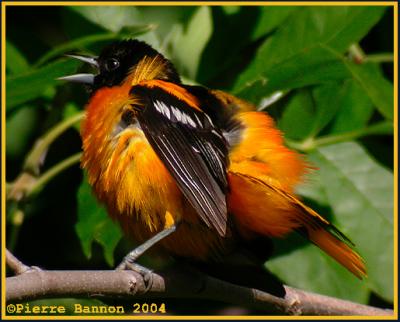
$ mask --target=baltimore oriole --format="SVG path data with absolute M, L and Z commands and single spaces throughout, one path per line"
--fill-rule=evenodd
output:
M 125 264 L 133 263 L 138 256 L 155 244 L 171 255 L 201 262 L 222 262 L 232 254 L 244 249 L 250 258 L 259 256 L 263 251 L 252 249 L 253 241 L 285 236 L 292 231 L 297 231 L 332 257 L 360 279 L 367 274 L 362 258 L 352 249 L 352 243 L 337 229 L 325 219 L 301 202 L 294 194 L 294 186 L 300 182 L 308 166 L 300 155 L 284 146 L 282 134 L 275 126 L 272 118 L 265 113 L 256 111 L 253 105 L 224 92 L 197 86 L 184 85 L 172 63 L 146 43 L 136 40 L 126 40 L 109 45 L 96 57 L 69 55 L 95 66 L 98 70 L 98 75 L 80 74 L 65 77 L 61 79 L 89 84 L 91 94 L 81 132 L 83 143 L 82 167 L 87 171 L 89 180 L 98 199 L 105 204 L 111 217 L 118 221 L 124 232 L 143 244 L 126 257 Z

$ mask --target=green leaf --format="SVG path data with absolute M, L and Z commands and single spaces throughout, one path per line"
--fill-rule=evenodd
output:
M 352 43 L 357 42 L 364 36 L 381 17 L 385 9 L 384 7 L 340 6 L 330 7 L 309 7 L 299 8 L 287 19 L 287 23 L 283 24 L 274 35 L 269 38 L 259 49 L 255 58 L 242 74 L 235 86 L 235 92 L 241 92 L 246 85 L 262 80 L 271 82 L 277 75 L 281 80 L 281 84 L 283 78 L 288 79 L 290 75 L 286 75 L 285 70 L 278 74 L 277 67 L 283 65 L 285 61 L 290 61 L 289 73 L 299 78 L 303 76 L 310 78 L 309 73 L 316 74 L 323 79 L 321 74 L 316 68 L 326 72 L 325 62 L 330 66 L 335 59 L 330 54 L 320 52 L 320 47 L 329 46 L 342 54 Z M 288 85 L 283 82 L 282 87 L 277 89 L 287 89 Z M 331 67 L 328 72 L 333 72 Z M 316 56 L 315 62 L 312 56 Z
M 153 28 L 153 26 L 147 25 L 140 25 L 122 29 L 120 33 L 105 33 L 93 34 L 72 40 L 68 42 L 62 44 L 56 47 L 49 51 L 44 55 L 36 62 L 34 66 L 37 67 L 42 65 L 46 62 L 55 57 L 62 55 L 71 51 L 72 50 L 79 50 L 94 43 L 111 40 L 124 39 L 133 37 L 141 35 L 145 33 Z
M 195 11 L 186 28 L 182 24 L 176 25 L 175 33 L 172 37 L 171 41 L 172 47 L 172 56 L 180 68 L 181 73 L 190 78 L 195 79 L 200 61 L 201 55 L 207 43 L 211 36 L 213 27 L 212 23 L 210 7 L 202 6 Z
M 60 84 L 62 83 L 56 80 L 56 78 L 70 74 L 74 72 L 78 66 L 78 62 L 70 60 L 61 60 L 47 65 L 39 69 L 32 70 L 24 74 L 16 76 L 11 76 L 6 78 L 6 111 L 8 112 L 15 108 L 18 105 L 43 96 L 48 87 Z
M 357 64 L 349 61 L 341 56 L 340 53 L 329 47 L 324 46 L 326 50 L 330 51 L 333 55 L 342 60 L 345 67 L 353 79 L 358 82 L 358 83 L 378 109 L 382 115 L 389 119 L 393 120 L 394 106 L 393 85 L 383 76 L 379 69 L 379 65 L 372 63 Z
M 29 69 L 29 64 L 25 57 L 23 55 L 11 42 L 7 41 L 6 42 L 6 69 L 12 74 L 19 74 L 25 72 Z
M 268 261 L 266 265 L 270 271 L 278 276 L 288 285 L 316 293 L 353 301 L 360 303 L 367 303 L 369 295 L 369 291 L 362 281 L 360 281 L 339 264 L 314 245 L 308 243 L 307 245 L 285 253 Z M 280 240 L 275 243 L 277 250 L 294 247 L 291 245 L 300 245 L 304 244 L 304 240 L 301 236 L 293 235 L 287 239 L 282 241 Z
M 172 30 L 171 26 L 173 26 L 176 24 L 182 24 L 187 25 L 194 12 L 198 9 L 193 6 L 139 6 L 137 8 L 141 15 L 143 23 L 157 26 L 154 31 L 159 41 L 164 45 L 170 41 L 170 34 Z
M 393 120 L 394 108 L 394 97 L 393 84 L 383 77 L 381 73 L 377 72 L 377 65 L 368 63 L 360 65 L 348 62 L 345 61 L 346 66 L 354 78 L 369 97 L 374 104 L 382 115 L 391 120 Z
M 368 287 L 386 300 L 393 300 L 393 216 L 394 198 L 393 174 L 381 166 L 358 144 L 354 142 L 347 142 L 321 148 L 312 154 L 312 159 L 320 169 L 321 181 L 324 187 L 331 206 L 335 214 L 336 221 L 343 232 L 353 240 L 366 262 L 369 277 L 366 283 Z
M 344 6 L 342 7 L 335 7 L 336 11 L 331 7 L 325 7 L 325 13 L 324 11 L 325 18 L 330 20 L 331 25 L 322 27 L 328 27 L 322 32 L 324 33 L 323 42 L 328 46 L 342 53 L 348 49 L 351 44 L 359 42 L 382 17 L 388 7 L 380 6 L 361 6 L 357 7 L 353 6 Z M 318 20 L 322 18 L 316 12 L 315 17 L 315 22 L 318 23 Z M 337 16 L 332 19 L 332 14 Z
M 380 74 L 376 69 L 376 64 L 367 63 L 362 65 L 358 65 L 347 60 L 339 56 L 339 54 L 328 47 L 317 47 L 311 49 L 308 53 L 297 55 L 286 61 L 271 68 L 268 75 L 269 78 L 262 78 L 253 83 L 247 84 L 237 95 L 247 99 L 253 102 L 258 102 L 264 97 L 280 90 L 287 90 L 322 83 L 328 83 L 334 80 L 342 80 L 352 77 L 360 86 L 364 92 L 364 96 L 369 97 L 383 115 L 389 119 L 393 119 L 393 108 L 394 104 L 393 91 L 393 85 Z
M 331 134 L 343 133 L 354 130 L 364 128 L 367 124 L 372 115 L 374 109 L 371 101 L 357 82 L 352 79 L 344 81 L 342 88 L 337 93 L 337 99 L 333 101 L 336 103 L 339 108 L 330 129 Z
M 316 107 L 315 119 L 312 127 L 310 130 L 310 136 L 313 137 L 317 136 L 327 125 L 335 116 L 340 106 L 338 103 L 339 93 L 341 89 L 341 83 L 333 82 L 318 86 L 313 89 L 313 96 L 315 101 Z
M 246 52 L 252 41 L 251 37 L 256 26 L 261 13 L 262 7 L 247 6 L 235 7 L 239 10 L 228 12 L 222 7 L 216 6 L 211 7 L 213 30 L 212 34 L 202 54 L 196 80 L 202 83 L 206 84 L 210 82 L 219 86 L 228 87 L 236 77 L 234 75 L 240 73 L 241 66 L 247 61 Z
M 28 152 L 30 147 L 28 146 L 31 144 L 37 123 L 39 118 L 38 111 L 34 109 L 30 106 L 23 106 L 17 111 L 11 115 L 7 115 L 6 130 L 6 155 L 12 159 L 22 158 L 23 154 Z M 19 135 L 15 135 L 16 132 Z
M 221 6 L 221 10 L 227 15 L 232 15 L 236 14 L 240 11 L 241 7 L 239 6 Z
M 342 84 L 336 82 L 332 82 L 319 86 L 317 86 L 311 90 L 307 88 L 300 89 L 298 94 L 295 95 L 283 112 L 281 120 L 278 124 L 282 126 L 282 129 L 287 137 L 291 139 L 303 140 L 317 136 L 320 131 L 333 119 L 339 107 L 337 103 L 338 95 Z
M 272 31 L 284 22 L 294 11 L 299 9 L 297 7 L 287 6 L 266 6 L 264 7 L 260 7 L 261 12 L 259 18 L 257 19 L 257 23 L 252 34 L 252 39 L 254 40 L 259 38 L 267 34 Z
M 306 86 L 342 80 L 349 77 L 349 73 L 341 60 L 333 53 L 329 50 L 318 45 L 303 52 L 297 54 L 286 60 L 271 67 L 265 74 L 260 76 L 253 81 L 247 83 L 239 90 L 235 91 L 236 95 L 249 100 L 256 104 L 264 97 L 281 90 L 287 90 L 294 89 Z
M 322 196 L 326 197 L 334 213 L 334 224 L 356 244 L 357 249 L 365 259 L 369 277 L 364 281 L 359 281 L 346 270 L 316 247 L 311 245 L 288 252 L 268 262 L 267 266 L 287 283 L 294 286 L 340 298 L 366 303 L 370 289 L 386 300 L 393 300 L 393 175 L 371 158 L 365 150 L 358 144 L 354 142 L 346 142 L 321 148 L 310 155 L 310 159 L 319 169 L 320 185 L 325 192 Z M 284 249 L 290 245 L 302 245 L 300 237 L 293 236 L 277 245 Z
M 141 17 L 140 13 L 138 9 L 132 6 L 72 6 L 70 8 L 92 22 L 103 27 L 104 28 L 113 32 L 119 32 L 123 27 L 136 25 L 141 24 Z
M 393 135 L 394 128 L 393 126 L 393 122 L 387 121 L 383 121 L 371 125 L 364 129 L 368 134 L 369 135 Z
M 304 181 L 296 187 L 296 193 L 302 197 L 312 200 L 316 202 L 321 206 L 326 206 L 330 204 L 327 198 L 325 190 L 321 183 L 320 172 L 316 169 L 309 169 L 304 177 Z M 311 166 L 315 166 L 313 163 Z M 306 160 L 309 161 L 311 160 Z
M 115 265 L 113 255 L 115 248 L 122 236 L 120 228 L 111 220 L 106 211 L 97 201 L 92 192 L 92 190 L 85 177 L 78 191 L 78 221 L 75 227 L 84 253 L 87 258 L 91 257 L 92 242 L 94 241 L 98 242 L 103 248 L 107 263 L 111 266 Z
M 110 31 L 103 27 L 89 20 L 79 12 L 74 10 L 73 7 L 67 6 L 61 10 L 60 17 L 61 27 L 67 38 L 63 38 L 72 40 L 94 34 L 104 33 Z
M 297 140 L 301 140 L 309 136 L 315 116 L 315 106 L 310 89 L 305 88 L 299 90 L 290 100 L 288 104 L 283 111 L 282 116 L 278 121 L 278 125 L 284 133 L 286 138 Z

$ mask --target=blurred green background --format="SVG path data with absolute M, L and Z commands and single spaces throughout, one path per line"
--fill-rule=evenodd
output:
M 341 298 L 391 308 L 393 300 L 393 117 L 393 8 L 381 6 L 295 6 L 200 6 L 171 7 L 163 6 L 73 6 L 6 6 L 6 121 L 7 247 L 26 264 L 51 269 L 107 269 L 119 262 L 133 244 L 122 238 L 119 228 L 114 225 L 94 199 L 77 162 L 81 148 L 78 120 L 89 95 L 80 85 L 59 82 L 55 78 L 84 70 L 80 63 L 66 59 L 61 55 L 68 52 L 95 54 L 112 40 L 136 37 L 146 41 L 173 61 L 185 82 L 224 90 L 250 101 L 273 116 L 284 133 L 287 145 L 305 154 L 318 171 L 312 173 L 298 190 L 305 202 L 333 222 L 354 241 L 367 264 L 369 278 L 362 283 L 315 247 L 294 235 L 283 241 L 276 241 L 276 252 L 266 266 L 288 285 Z M 255 311 L 219 303 L 185 300 L 168 300 L 167 311 L 172 314 L 261 314 Z M 140 261 L 149 267 L 158 268 L 164 265 L 160 260 L 146 257 Z M 72 303 L 78 300 L 59 299 L 54 302 Z M 36 144 L 39 138 L 44 139 L 41 146 Z

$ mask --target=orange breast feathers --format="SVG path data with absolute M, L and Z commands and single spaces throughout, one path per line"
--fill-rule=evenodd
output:
M 111 216 L 115 217 L 123 215 L 129 217 L 133 220 L 140 219 L 145 229 L 153 233 L 158 230 L 164 225 L 166 209 L 177 214 L 181 213 L 182 204 L 180 200 L 181 194 L 176 184 L 148 143 L 138 124 L 133 124 L 123 128 L 119 126 L 123 114 L 131 109 L 131 104 L 134 104 L 134 98 L 129 95 L 131 87 L 128 83 L 120 87 L 105 88 L 97 91 L 86 108 L 86 116 L 82 129 L 83 150 L 82 167 L 87 170 L 89 183 L 92 185 L 97 196 L 106 205 Z M 133 216 L 140 213 L 140 218 L 133 217 Z

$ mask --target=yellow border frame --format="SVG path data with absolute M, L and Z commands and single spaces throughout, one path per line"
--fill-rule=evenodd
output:
M 2 287 L 1 294 L 1 320 L 118 320 L 214 320 L 333 320 L 398 320 L 398 216 L 398 188 L 397 184 L 398 172 L 398 112 L 397 107 L 398 103 L 398 1 L 353 1 L 347 2 L 333 1 L 305 2 L 301 1 L 279 2 L 263 2 L 251 1 L 247 2 L 239 1 L 204 2 L 176 1 L 167 2 L 148 1 L 140 1 L 124 2 L 112 1 L 112 6 L 169 6 L 173 5 L 180 6 L 194 6 L 205 5 L 209 6 L 230 5 L 261 6 L 288 6 L 292 5 L 311 6 L 337 6 L 341 5 L 360 6 L 389 6 L 394 8 L 394 201 L 394 281 L 394 316 L 388 316 L 152 316 L 120 316 L 116 315 L 104 316 L 99 315 L 91 316 L 13 316 L 5 314 L 6 305 L 5 296 L 6 275 L 5 271 L 5 247 L 6 243 L 5 234 L 6 221 L 5 216 L 6 211 L 5 188 L 6 184 L 5 173 L 5 126 L 6 122 L 5 111 L 6 102 L 5 97 L 5 58 L 6 52 L 4 44 L 2 47 L 2 62 L 1 89 L 3 94 L 1 102 L 2 106 L 2 113 L 1 117 L 2 123 L 2 176 L 1 180 L 2 188 L 2 215 L 1 263 L 2 267 L 1 274 Z M 6 40 L 6 6 L 64 6 L 68 5 L 89 6 L 103 6 L 110 5 L 110 2 L 84 1 L 75 2 L 65 1 L 32 2 L 28 1 L 2 1 L 1 6 L 2 39 Z

